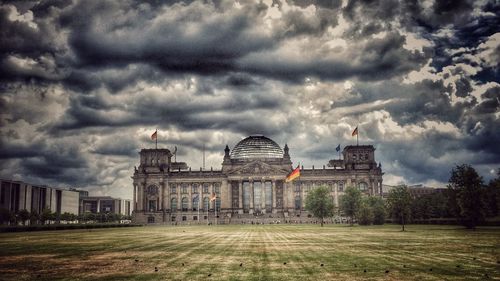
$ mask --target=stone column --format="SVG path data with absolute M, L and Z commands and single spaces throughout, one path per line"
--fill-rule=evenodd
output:
M 272 180 L 272 204 L 273 212 L 276 207 L 276 181 L 274 180 Z
M 232 207 L 232 186 L 229 181 L 228 182 L 225 178 L 221 183 L 221 210 L 224 209 L 231 209 Z
M 192 184 L 191 182 L 188 186 L 188 210 L 191 211 L 192 209 Z
M 142 183 L 140 183 L 137 187 L 137 210 L 139 211 L 143 211 L 143 202 Z
M 251 180 L 249 181 L 250 191 L 250 213 L 253 213 L 254 203 L 254 189 L 253 180 Z
M 334 201 L 336 202 L 334 202 L 336 207 L 339 207 L 338 196 L 338 182 L 335 182 L 334 185 Z
M 135 182 L 133 185 L 133 209 L 136 210 L 137 210 L 137 186 Z
M 263 212 L 264 214 L 266 211 L 266 200 L 265 189 L 266 191 L 265 185 L 265 181 L 263 180 L 261 180 L 261 209 Z
M 166 182 L 164 181 L 161 183 L 163 191 L 162 204 L 162 209 L 165 211 L 169 209 L 170 209 L 169 206 L 170 201 L 169 198 L 170 197 L 169 194 L 170 193 L 169 188 L 168 181 Z
M 182 200 L 181 191 L 182 187 L 176 183 L 177 202 L 177 205 L 176 212 L 180 212 L 182 209 Z
M 243 193 L 242 186 L 242 182 L 240 179 L 239 184 L 239 199 L 238 197 L 239 203 L 239 209 L 243 209 Z
M 164 186 L 163 179 L 164 178 L 160 178 L 159 187 L 159 193 L 158 202 L 157 211 L 165 209 L 163 207 Z

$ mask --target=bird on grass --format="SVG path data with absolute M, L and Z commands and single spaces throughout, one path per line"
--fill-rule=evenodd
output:
M 357 267 L 357 264 L 354 264 L 354 267 Z
M 239 263 L 241 264 L 238 266 L 242 267 L 243 263 Z
M 364 269 L 364 273 L 368 272 L 366 271 L 368 270 Z
M 135 259 L 135 262 L 139 262 L 139 260 L 137 259 Z
M 184 266 L 184 263 L 182 263 L 182 266 Z
M 212 274 L 208 274 L 208 277 L 212 276 L 210 275 Z
M 285 262 L 282 264 L 286 265 L 288 263 Z
M 388 274 L 389 272 L 389 270 L 386 270 L 385 273 Z
M 429 271 L 433 271 L 432 267 L 431 269 L 430 267 Z
M 323 263 L 319 265 L 322 267 L 325 265 Z
M 155 272 L 158 272 L 158 268 L 156 266 L 155 268 Z
M 457 268 L 460 268 L 460 265 L 456 265 Z

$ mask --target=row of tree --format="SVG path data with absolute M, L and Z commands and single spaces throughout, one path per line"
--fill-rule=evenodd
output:
M 7 224 L 16 225 L 20 224 L 25 225 L 29 221 L 30 225 L 40 224 L 44 225 L 49 223 L 72 222 L 76 221 L 80 223 L 89 222 L 96 222 L 100 223 L 111 222 L 117 222 L 121 220 L 127 220 L 131 219 L 130 216 L 125 216 L 120 214 L 108 213 L 86 213 L 78 215 L 72 214 L 67 212 L 60 214 L 53 212 L 49 209 L 44 209 L 40 214 L 36 212 L 30 212 L 24 209 L 20 210 L 16 212 L 12 212 L 4 208 L 0 208 L 0 224 Z
M 335 208 L 329 197 L 329 191 L 327 187 L 320 187 L 309 193 L 306 199 L 306 209 L 323 222 L 324 218 L 340 215 L 348 217 L 351 225 L 356 221 L 361 225 L 378 224 L 383 224 L 388 216 L 392 217 L 393 221 L 400 223 L 404 232 L 404 225 L 410 222 L 425 221 L 429 219 L 444 218 L 455 218 L 465 226 L 473 229 L 488 217 L 494 217 L 499 215 L 500 201 L 500 171 L 496 178 L 485 184 L 481 176 L 469 165 L 463 164 L 452 169 L 447 190 L 420 196 L 412 196 L 408 187 L 404 185 L 398 186 L 391 190 L 386 201 L 379 197 L 373 197 L 364 196 L 356 187 L 347 187 L 340 199 L 339 209 Z

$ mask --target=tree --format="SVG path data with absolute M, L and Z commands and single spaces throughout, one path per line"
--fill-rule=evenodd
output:
M 41 214 L 40 215 L 40 220 L 42 224 L 42 225 L 53 218 L 53 215 L 50 209 L 44 208 L 46 209 L 43 209 Z
M 385 204 L 382 198 L 378 196 L 370 196 L 368 200 L 373 212 L 373 224 L 377 225 L 381 225 L 385 223 L 386 215 L 386 209 Z
M 464 226 L 471 229 L 475 229 L 476 225 L 484 219 L 485 215 L 485 202 L 484 198 L 485 190 L 483 187 L 483 180 L 471 166 L 466 164 L 458 165 L 451 171 L 448 188 L 455 196 L 458 217 Z
M 30 217 L 30 213 L 25 209 L 20 210 L 17 214 L 18 218 L 21 220 L 23 225 L 25 225 L 27 219 L 28 220 Z
M 14 216 L 14 215 L 12 212 L 5 208 L 0 208 L 0 224 L 7 224 L 13 220 Z
M 361 202 L 361 191 L 358 189 L 354 187 L 347 187 L 344 194 L 340 198 L 340 209 L 343 213 L 344 215 L 349 217 L 351 226 L 353 225 L 353 221 L 357 213 L 358 213 Z
M 500 204 L 500 169 L 498 169 L 498 171 L 497 178 L 491 180 L 487 186 L 486 189 L 486 203 L 487 215 L 493 217 L 497 216 L 499 214 Z
M 39 214 L 35 211 L 33 210 L 30 214 L 30 225 L 35 224 L 37 224 L 39 219 L 40 219 L 40 218 Z
M 369 202 L 369 199 L 365 197 L 361 201 L 361 203 L 357 214 L 358 224 L 363 225 L 369 225 L 373 223 L 374 217 L 373 209 Z
M 410 207 L 411 203 L 411 196 L 408 189 L 406 185 L 401 185 L 396 187 L 389 192 L 389 196 L 387 200 L 390 212 L 395 220 L 399 222 L 402 226 L 402 231 L 405 231 L 405 224 L 408 220 L 410 215 L 411 209 Z
M 321 221 L 321 227 L 324 223 L 324 218 L 328 217 L 332 217 L 334 213 L 334 205 L 329 195 L 329 188 L 325 186 L 321 186 L 309 192 L 306 198 L 305 208 Z

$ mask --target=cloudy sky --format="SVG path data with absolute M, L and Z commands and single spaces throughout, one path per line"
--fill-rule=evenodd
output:
M 438 187 L 448 181 L 452 166 L 463 163 L 470 163 L 488 180 L 500 166 L 500 16 L 499 1 L 428 0 L 420 1 L 375 0 L 369 1 L 332 0 L 200 1 L 52 1 L 4 1 L 0 8 L 0 177 L 57 186 L 88 188 L 91 192 L 131 198 L 132 191 L 131 176 L 141 148 L 155 147 L 149 136 L 159 128 L 159 147 L 178 148 L 177 159 L 198 170 L 202 163 L 203 143 L 206 148 L 207 166 L 219 170 L 225 145 L 232 147 L 248 134 L 264 134 L 283 146 L 287 142 L 293 162 L 320 167 L 336 156 L 335 146 L 356 144 L 350 133 L 359 124 L 360 144 L 373 144 L 376 148 L 376 160 L 382 163 L 385 184 L 424 183 Z

